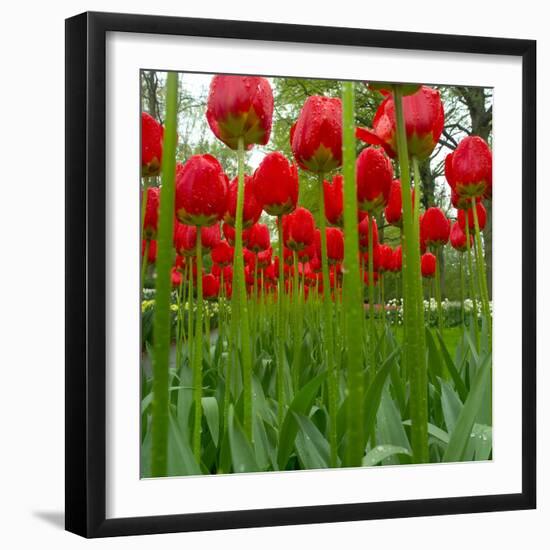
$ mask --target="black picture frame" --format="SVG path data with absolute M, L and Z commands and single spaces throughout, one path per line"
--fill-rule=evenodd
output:
M 66 20 L 66 424 L 66 530 L 87 537 L 97 537 L 361 520 L 527 509 L 536 507 L 536 107 L 536 41 L 526 40 L 280 24 L 107 13 L 84 13 Z M 105 90 L 105 40 L 108 31 L 360 46 L 414 50 L 507 55 L 521 58 L 523 73 L 522 169 L 523 229 L 522 258 L 522 492 L 514 494 L 268 509 L 106 519 L 105 508 L 106 406 L 106 312 L 105 295 L 106 287 Z

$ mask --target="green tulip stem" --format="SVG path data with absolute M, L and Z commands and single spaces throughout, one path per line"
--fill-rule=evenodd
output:
M 148 258 L 150 246 L 150 239 L 146 239 L 145 243 L 145 247 L 142 259 L 141 270 L 141 277 L 140 281 L 141 287 L 142 299 L 143 301 L 143 292 L 148 263 Z
M 337 396 L 338 386 L 337 373 L 334 358 L 333 307 L 331 295 L 330 281 L 328 264 L 326 226 L 323 182 L 324 180 L 324 174 L 319 172 L 318 177 L 319 209 L 319 226 L 321 241 L 321 256 L 323 287 L 323 329 L 325 345 L 324 351 L 326 360 L 328 375 L 328 390 L 329 426 L 330 466 L 337 467 L 337 426 L 336 422 L 338 401 Z
M 293 386 L 295 394 L 296 394 L 298 390 L 300 371 L 299 359 L 301 352 L 301 348 L 302 342 L 301 338 L 300 315 L 300 300 L 298 264 L 298 253 L 293 249 L 293 265 L 294 269 L 293 278 L 293 296 L 294 312 L 293 325 L 294 333 L 293 344 L 294 348 L 293 353 L 292 376 Z
M 474 325 L 474 329 L 476 341 L 476 346 L 479 351 L 480 339 L 478 322 L 477 311 L 477 297 L 475 281 L 475 276 L 473 268 L 473 263 L 471 249 L 471 242 L 469 226 L 468 213 L 466 209 L 464 212 L 466 221 L 465 226 L 467 248 L 469 284 L 470 288 L 470 293 L 472 301 L 472 321 Z
M 277 336 L 277 380 L 278 422 L 279 431 L 281 430 L 284 418 L 284 374 L 285 370 L 284 337 L 283 332 L 284 328 L 283 313 L 285 288 L 284 281 L 284 266 L 282 215 L 277 217 L 278 239 L 278 246 L 279 268 L 277 305 L 277 324 L 276 328 Z
M 167 472 L 168 431 L 169 417 L 169 360 L 171 333 L 171 317 L 170 304 L 175 192 L 175 175 L 176 159 L 178 78 L 177 73 L 169 72 L 166 81 L 166 109 L 162 165 L 162 184 L 160 192 L 160 203 L 157 242 L 157 255 L 156 304 L 153 322 L 153 375 L 152 388 L 153 394 L 151 427 L 152 441 L 151 476 L 156 477 L 166 476 Z
M 489 349 L 492 349 L 492 322 L 489 302 L 486 272 L 480 233 L 480 228 L 475 199 L 473 196 L 471 200 L 474 221 L 475 235 L 476 261 L 479 273 L 479 283 L 482 300 L 482 304 L 485 320 L 487 324 L 489 343 Z
M 394 99 L 397 134 L 397 146 L 402 188 L 403 228 L 403 271 L 405 306 L 404 310 L 405 324 L 405 344 L 404 357 L 410 385 L 410 410 L 413 459 L 415 463 L 425 463 L 429 461 L 428 442 L 428 409 L 427 398 L 428 390 L 424 315 L 420 261 L 420 251 L 419 234 L 414 223 L 419 214 L 413 211 L 411 197 L 410 170 L 402 98 L 402 90 L 397 84 L 394 88 Z
M 442 305 L 441 288 L 440 269 L 439 260 L 443 253 L 443 251 L 439 246 L 434 249 L 436 259 L 435 280 L 435 294 L 437 305 L 438 328 L 441 335 L 443 336 L 443 312 Z
M 343 192 L 344 214 L 344 274 L 343 307 L 346 359 L 348 375 L 348 404 L 346 412 L 347 430 L 347 442 L 344 462 L 346 466 L 361 466 L 363 457 L 365 453 L 366 439 L 364 416 L 365 373 L 363 358 L 363 342 L 362 335 L 358 328 L 362 326 L 363 312 L 362 285 L 358 253 L 359 249 L 359 240 L 357 220 L 358 207 L 357 203 L 355 170 L 356 158 L 354 127 L 354 82 L 344 82 L 342 93 L 343 115 L 343 165 L 344 185 Z
M 464 302 L 465 296 L 464 273 L 464 269 L 463 262 L 464 264 L 463 252 L 459 252 L 459 269 L 461 289 L 461 312 L 462 326 L 465 326 L 465 313 Z
M 202 381 L 203 345 L 203 306 L 202 273 L 203 262 L 202 257 L 202 234 L 201 227 L 197 227 L 196 247 L 197 269 L 197 309 L 195 321 L 195 351 L 193 365 L 193 390 L 194 412 L 193 447 L 193 453 L 196 461 L 200 465 L 202 414 Z
M 369 211 L 368 224 L 368 284 L 369 306 L 369 378 L 372 379 L 376 372 L 375 352 L 376 340 L 375 313 L 374 282 L 374 264 L 373 225 L 374 214 Z
M 233 303 L 239 307 L 234 308 L 233 315 L 237 316 L 240 324 L 242 364 L 243 388 L 243 425 L 246 436 L 252 441 L 252 359 L 250 341 L 249 318 L 248 303 L 244 278 L 244 265 L 242 236 L 243 222 L 244 194 L 244 137 L 238 137 L 238 184 L 235 229 L 234 274 L 234 298 Z M 238 354 L 238 347 L 235 346 L 234 352 Z

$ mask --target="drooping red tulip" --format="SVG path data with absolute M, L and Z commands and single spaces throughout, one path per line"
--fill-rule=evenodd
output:
M 444 111 L 439 91 L 423 85 L 416 93 L 403 97 L 402 101 L 409 156 L 414 156 L 419 160 L 423 160 L 429 157 L 437 144 L 443 129 L 444 121 Z M 397 153 L 395 107 L 392 95 L 388 95 L 379 106 L 374 118 L 372 130 L 364 128 L 357 128 L 356 137 L 370 144 L 382 146 L 391 158 L 395 158 Z
M 230 245 L 234 247 L 235 241 L 235 229 L 231 226 L 225 223 L 222 226 L 222 231 L 225 238 Z M 247 229 L 242 231 L 242 238 L 243 246 L 246 246 L 248 239 L 249 229 Z
M 163 139 L 163 128 L 152 116 L 147 113 L 143 112 L 141 116 L 141 145 L 142 151 L 141 155 L 142 175 L 144 177 L 158 176 L 160 172 L 161 166 Z
M 203 275 L 202 282 L 203 297 L 208 300 L 216 298 L 218 296 L 220 287 L 220 281 L 212 273 L 208 273 L 210 274 Z
M 264 145 L 268 143 L 271 131 L 274 101 L 271 87 L 267 79 L 262 77 L 230 75 L 215 75 L 211 82 L 207 104 L 206 117 L 209 125 L 215 136 L 232 149 L 238 149 L 238 139 L 243 137 L 245 149 L 249 149 L 255 144 Z
M 212 261 L 216 264 L 223 266 L 230 265 L 233 261 L 234 248 L 230 246 L 226 240 L 222 240 L 212 249 L 211 253 Z
M 466 235 L 460 225 L 457 221 L 452 224 L 450 234 L 450 242 L 453 248 L 458 251 L 462 252 L 467 249 L 467 242 Z M 470 233 L 470 245 L 473 246 L 473 237 Z
M 342 230 L 334 227 L 326 227 L 327 255 L 328 263 L 332 265 L 342 261 L 344 257 L 344 239 Z M 316 254 L 320 259 L 321 255 L 321 236 L 320 231 L 318 228 L 315 232 L 314 240 L 316 248 Z
M 465 232 L 466 214 L 467 213 L 469 229 L 474 232 L 475 228 L 475 221 L 473 211 L 471 207 L 467 210 L 458 210 L 458 217 L 457 215 L 458 223 L 463 232 L 464 230 Z M 487 219 L 487 213 L 485 208 L 482 202 L 477 202 L 476 207 L 478 222 L 480 231 L 483 231 L 485 227 Z
M 283 154 L 279 152 L 274 152 L 265 156 L 255 172 L 253 178 L 253 188 L 256 199 L 267 213 L 274 216 L 279 216 L 288 214 L 294 210 L 296 206 L 298 198 L 298 189 L 299 185 L 297 168 L 295 164 L 289 162 Z
M 262 210 L 262 205 L 256 199 L 255 193 L 253 191 L 253 177 L 245 174 L 244 179 L 243 222 L 243 229 L 247 229 L 259 220 Z M 238 178 L 234 178 L 229 185 L 228 190 L 227 209 L 224 215 L 224 221 L 231 226 L 235 227 L 237 203 Z
M 314 240 L 315 223 L 312 215 L 310 211 L 302 207 L 298 207 L 294 212 L 288 215 L 283 218 L 283 238 L 285 246 L 294 251 L 299 251 L 304 249 L 312 244 Z
M 386 206 L 389 198 L 393 175 L 393 170 L 391 162 L 385 153 L 380 149 L 372 147 L 366 147 L 359 155 L 357 159 L 356 172 L 357 197 L 359 209 L 370 213 L 375 212 Z
M 265 224 L 257 223 L 250 228 L 248 233 L 247 248 L 253 252 L 257 253 L 270 247 L 270 236 L 268 227 Z
M 147 190 L 144 220 L 143 231 L 143 236 L 147 239 L 155 239 L 157 233 L 159 212 L 160 190 L 158 187 L 149 187 Z
M 366 216 L 358 225 L 359 239 L 359 247 L 362 252 L 368 252 L 369 236 L 369 222 L 370 216 Z M 373 248 L 378 244 L 378 232 L 376 220 L 373 216 L 372 220 Z
M 339 167 L 342 162 L 342 107 L 340 98 L 330 98 L 322 96 L 309 96 L 305 102 L 296 123 L 292 127 L 290 133 L 290 143 L 295 159 L 301 168 L 317 173 L 327 173 Z
M 436 257 L 434 254 L 427 252 L 421 256 L 421 268 L 422 276 L 426 278 L 430 278 L 434 277 L 436 269 Z
M 157 251 L 157 241 L 155 240 L 150 240 L 149 245 L 147 257 L 147 261 L 149 264 L 154 263 L 155 263 L 156 259 Z M 142 240 L 142 253 L 141 251 L 142 256 L 142 258 L 145 253 L 146 245 L 147 241 L 145 240 L 146 239 Z
M 436 207 L 430 207 L 423 215 L 420 221 L 420 228 L 421 240 L 425 241 L 426 245 L 430 246 L 431 245 L 435 246 L 444 245 L 448 242 L 450 233 L 450 221 L 445 215 L 442 210 Z
M 174 247 L 178 254 L 185 256 L 194 256 L 196 253 L 197 237 L 197 227 L 183 224 L 176 222 L 174 230 Z M 212 249 L 216 247 L 221 242 L 220 230 L 219 223 L 209 227 L 201 227 L 201 246 L 203 255 L 208 253 Z
M 480 197 L 487 193 L 492 193 L 492 154 L 490 149 L 486 142 L 479 136 L 468 136 L 460 141 L 456 149 L 445 158 L 445 175 L 450 187 L 456 191 L 460 196 L 467 197 Z
M 220 220 L 226 211 L 227 203 L 227 178 L 220 164 L 212 155 L 193 155 L 182 167 L 176 175 L 175 210 L 178 220 L 185 224 L 199 226 L 209 226 Z

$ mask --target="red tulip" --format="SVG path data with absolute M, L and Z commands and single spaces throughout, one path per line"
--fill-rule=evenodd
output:
M 308 246 L 298 252 L 299 261 L 303 263 L 306 263 L 310 261 L 316 254 L 315 245 L 313 240 L 312 239 L 312 243 Z
M 271 263 L 272 259 L 272 248 L 270 247 L 267 249 L 259 252 L 256 256 L 257 264 L 260 269 L 264 269 L 268 267 Z
M 145 210 L 143 232 L 144 237 L 148 239 L 155 239 L 158 226 L 159 209 L 160 189 L 157 187 L 149 187 L 147 190 Z
M 321 96 L 309 96 L 303 106 L 297 121 L 292 127 L 290 133 L 290 144 L 295 158 L 301 168 L 318 173 L 327 173 L 340 166 L 342 162 L 342 108 L 340 99 Z
M 387 82 L 369 82 L 367 85 L 369 89 L 374 90 L 380 92 L 383 96 L 387 96 L 391 94 L 393 89 L 394 84 Z M 399 86 L 403 96 L 411 95 L 417 92 L 421 88 L 421 84 L 404 83 L 400 83 Z
M 225 266 L 231 264 L 233 261 L 234 248 L 229 245 L 226 240 L 221 241 L 212 249 L 211 254 L 212 260 L 215 264 L 219 264 L 221 266 Z
M 193 155 L 178 171 L 176 175 L 175 209 L 178 220 L 185 224 L 199 226 L 209 226 L 220 220 L 226 211 L 227 203 L 227 177 L 218 161 L 211 155 Z
M 314 219 L 310 211 L 302 207 L 298 207 L 294 212 L 288 215 L 283 218 L 283 237 L 285 246 L 294 251 L 299 251 L 304 249 L 312 244 L 314 239 L 315 224 Z
M 314 256 L 311 257 L 309 263 L 311 270 L 315 273 L 320 273 L 322 270 L 322 266 L 320 258 L 316 251 Z
M 467 210 L 458 210 L 458 223 L 463 232 L 465 228 L 466 217 L 465 212 L 467 212 L 468 221 L 469 229 L 473 231 L 475 228 L 475 221 L 472 207 Z M 485 227 L 487 219 L 487 213 L 485 208 L 481 202 L 476 203 L 476 207 L 479 229 L 482 232 Z
M 383 272 L 386 271 L 391 271 L 392 267 L 393 255 L 393 249 L 389 245 L 381 244 L 377 247 L 378 261 L 379 266 L 378 270 Z
M 219 292 L 220 287 L 220 283 L 218 279 L 212 273 L 203 275 L 202 281 L 202 285 L 203 297 L 206 299 L 212 299 L 217 297 Z
M 273 96 L 271 87 L 267 79 L 261 77 L 228 75 L 215 75 L 211 82 L 207 105 L 206 117 L 209 125 L 215 136 L 232 149 L 238 149 L 238 138 L 244 138 L 244 147 L 249 150 L 254 144 L 264 145 L 268 143 L 271 131 L 273 110 Z
M 463 196 L 458 195 L 455 189 L 451 188 L 451 202 L 452 206 L 458 210 L 466 210 L 471 208 L 471 198 Z M 480 202 L 483 197 L 476 197 L 476 202 Z
M 253 189 L 253 178 L 248 175 L 244 175 L 244 182 L 243 221 L 243 229 L 247 229 L 259 220 L 262 210 L 262 205 L 256 199 Z M 224 215 L 224 222 L 234 227 L 236 219 L 237 198 L 238 186 L 238 178 L 235 178 L 229 185 L 228 190 L 227 209 Z
M 344 257 L 344 239 L 342 230 L 338 228 L 326 227 L 327 255 L 328 263 L 332 265 L 342 261 Z M 321 236 L 318 228 L 315 232 L 315 238 L 316 253 L 318 257 L 321 257 Z
M 247 248 L 253 252 L 257 253 L 270 247 L 270 236 L 268 227 L 264 224 L 257 223 L 250 228 L 248 235 Z
M 177 253 L 175 260 L 174 266 L 178 271 L 183 272 L 183 271 L 187 264 L 186 258 L 185 257 L 178 254 Z
M 357 189 L 357 197 L 359 209 L 363 211 L 374 212 L 384 207 L 387 203 L 389 198 L 393 175 L 393 170 L 391 162 L 381 149 L 370 147 L 363 150 L 357 159 L 357 171 L 356 175 Z
M 171 282 L 173 287 L 176 288 L 180 286 L 182 282 L 182 275 L 180 271 L 175 267 L 173 267 L 171 271 Z
M 393 250 L 392 264 L 392 268 L 391 271 L 396 272 L 400 272 L 402 269 L 402 249 L 401 245 L 400 245 Z
M 458 222 L 454 222 L 451 227 L 450 236 L 450 242 L 453 248 L 461 252 L 465 251 L 467 248 L 467 241 L 465 233 Z M 473 246 L 473 237 L 470 233 L 470 245 Z
M 254 267 L 256 263 L 256 253 L 246 248 L 244 249 L 243 250 L 243 261 L 245 265 L 248 265 Z
M 421 160 L 428 158 L 437 144 L 443 129 L 444 121 L 444 113 L 439 91 L 423 85 L 416 93 L 402 97 L 403 109 L 409 156 L 414 156 Z M 373 145 L 379 145 L 383 147 L 388 155 L 392 158 L 396 157 L 397 146 L 395 112 L 393 96 L 389 95 L 380 105 L 373 120 L 373 129 L 357 128 L 356 137 Z
M 226 223 L 222 224 L 222 231 L 225 238 L 230 245 L 234 247 L 235 241 L 235 229 L 231 226 Z M 246 246 L 248 241 L 249 229 L 247 229 L 242 231 L 242 238 L 243 246 Z
M 420 221 L 420 228 L 421 240 L 425 241 L 426 245 L 432 245 L 436 246 L 445 244 L 448 242 L 450 233 L 450 222 L 441 209 L 435 207 L 431 207 L 425 212 Z
M 147 258 L 147 262 L 151 264 L 151 263 L 155 263 L 156 259 L 157 251 L 157 241 L 155 240 L 149 240 L 149 245 Z M 142 258 L 145 253 L 146 243 L 146 239 L 142 240 Z
M 399 227 L 402 225 L 402 193 L 401 184 L 399 179 L 392 180 L 388 202 L 384 212 L 386 220 L 389 224 Z M 414 206 L 415 190 L 412 188 L 412 203 Z
M 480 197 L 487 193 L 492 194 L 492 154 L 486 142 L 480 136 L 469 136 L 460 141 L 454 152 L 450 153 L 445 160 L 445 174 L 449 184 L 460 196 L 467 197 Z
M 431 278 L 435 275 L 436 267 L 436 256 L 429 252 L 421 255 L 421 268 L 422 276 L 426 278 Z
M 141 116 L 141 143 L 142 151 L 141 155 L 142 175 L 144 177 L 156 176 L 160 173 L 162 154 L 163 128 L 152 116 L 147 113 L 143 112 Z
M 382 266 L 381 264 L 382 258 L 380 251 L 380 245 L 377 243 L 373 249 L 373 272 L 376 272 L 380 270 Z M 368 270 L 369 256 L 368 252 L 360 252 L 360 266 L 365 272 L 365 279 L 368 279 Z
M 174 233 L 174 246 L 178 254 L 186 256 L 194 256 L 196 253 L 197 227 L 183 224 L 176 222 Z M 220 243 L 221 237 L 219 224 L 209 227 L 201 227 L 201 246 L 203 254 L 206 254 Z
M 323 183 L 325 210 L 325 216 L 328 222 L 334 226 L 343 227 L 343 175 L 338 174 L 333 177 L 332 182 L 325 180 Z M 358 210 L 358 222 L 362 221 L 367 213 Z
M 369 236 L 369 222 L 370 216 L 366 216 L 361 222 L 358 226 L 359 236 L 359 247 L 362 252 L 368 252 Z M 373 216 L 372 218 L 373 248 L 377 246 L 378 242 L 378 232 L 376 220 Z
M 296 165 L 289 162 L 283 154 L 279 152 L 274 152 L 265 156 L 255 172 L 253 178 L 253 188 L 256 199 L 267 213 L 274 216 L 279 216 L 290 213 L 295 209 L 298 198 L 298 189 L 299 185 Z

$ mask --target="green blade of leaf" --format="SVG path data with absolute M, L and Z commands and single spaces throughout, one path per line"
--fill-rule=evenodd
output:
M 386 445 L 379 445 L 369 451 L 363 459 L 362 465 L 368 467 L 373 466 L 391 457 L 398 455 L 406 456 L 410 457 L 411 455 L 410 451 L 406 448 L 388 444 Z
M 239 473 L 261 471 L 257 464 L 252 446 L 246 436 L 235 415 L 233 405 L 230 405 L 228 415 L 228 429 L 231 454 L 234 472 Z
M 300 429 L 297 435 L 295 444 L 298 456 L 305 469 L 315 469 L 328 468 L 330 461 L 330 450 L 328 441 L 326 440 L 310 418 L 300 414 L 294 413 L 295 418 L 299 425 Z
M 218 445 L 219 435 L 219 426 L 220 422 L 219 409 L 218 403 L 215 397 L 211 396 L 207 397 L 202 397 L 202 404 L 203 410 L 212 439 L 217 448 Z

